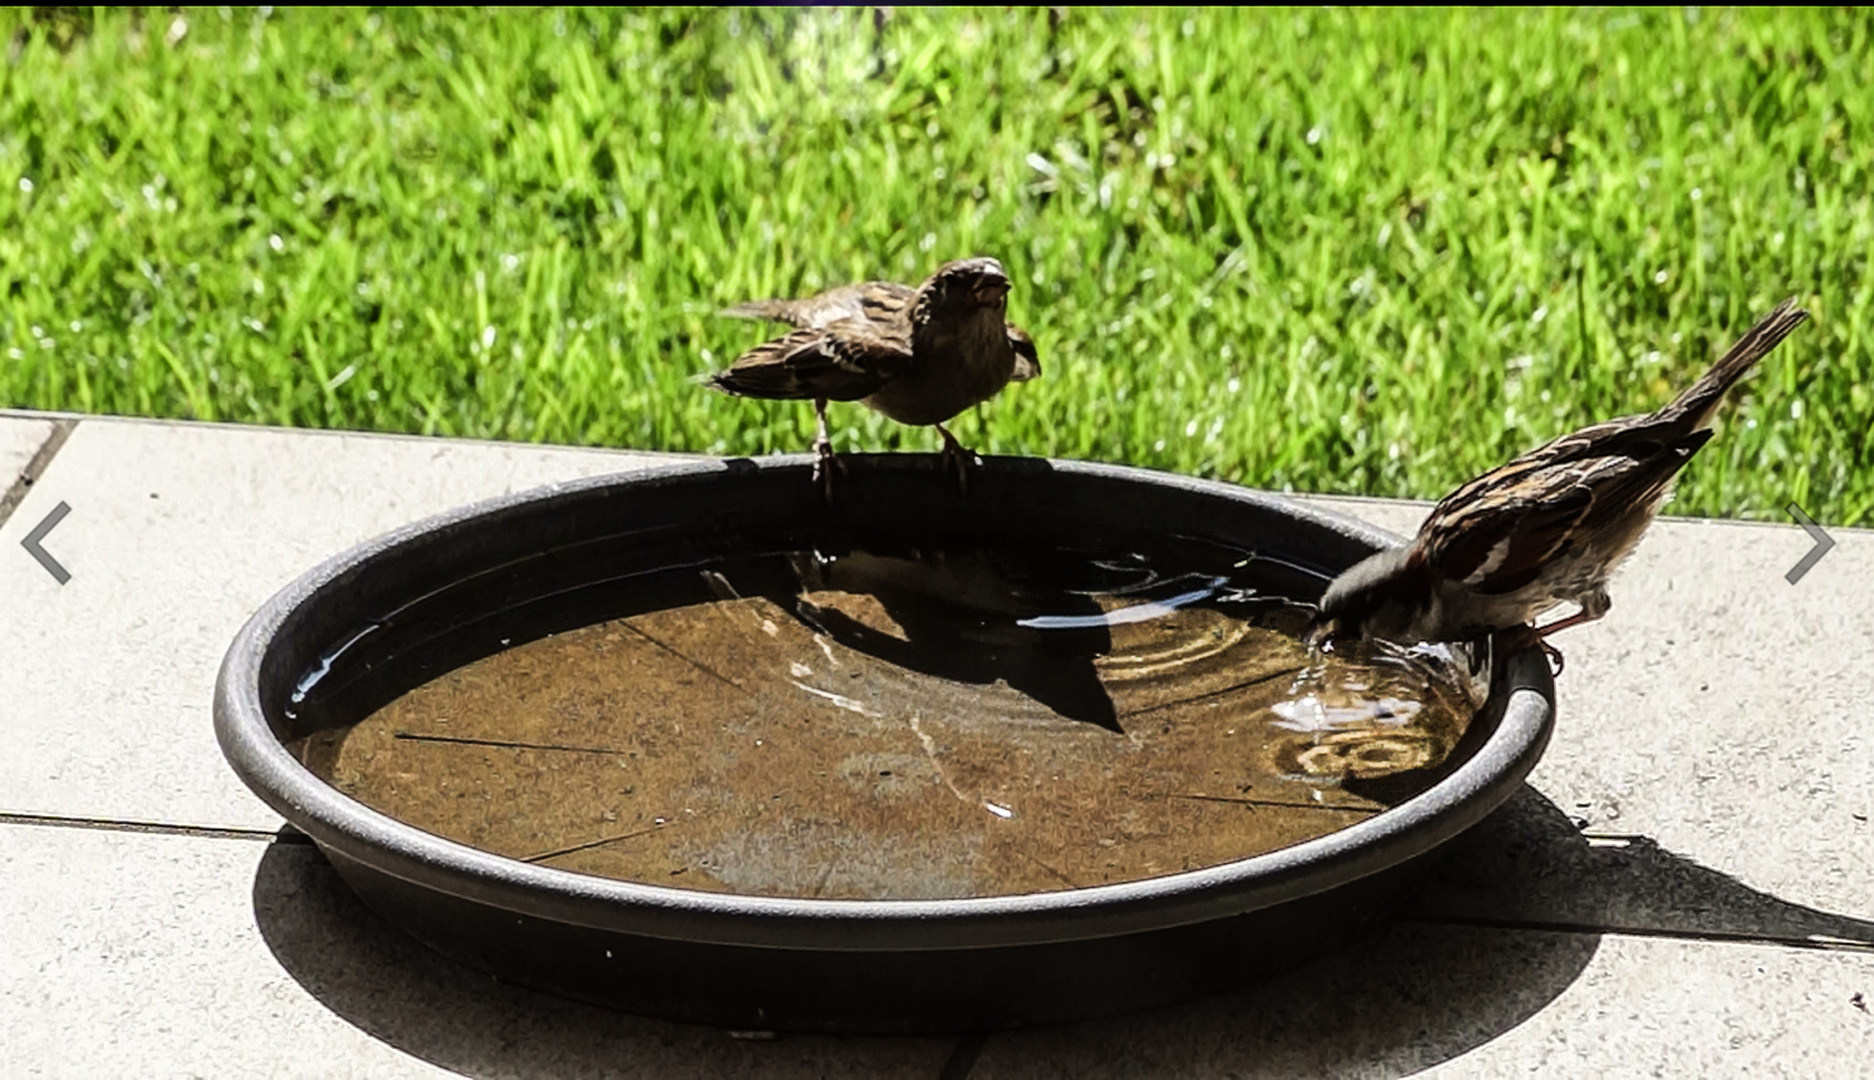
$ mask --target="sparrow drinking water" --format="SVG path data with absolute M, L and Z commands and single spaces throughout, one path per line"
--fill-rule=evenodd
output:
M 1808 317 L 1791 298 L 1763 318 L 1698 381 L 1657 412 L 1600 422 L 1559 438 L 1465 484 L 1437 504 L 1409 545 L 1376 553 L 1342 573 L 1325 591 L 1310 637 L 1320 643 L 1340 636 L 1381 638 L 1401 643 L 1471 641 L 1502 630 L 1515 631 L 1523 644 L 1540 643 L 1560 670 L 1561 656 L 1545 639 L 1559 630 L 1602 618 L 1612 606 L 1606 587 L 1612 572 L 1636 547 L 1684 467 L 1713 434 L 1709 425 L 1727 390 Z M 1579 605 L 1579 612 L 1537 629 L 1532 620 L 1565 601 Z

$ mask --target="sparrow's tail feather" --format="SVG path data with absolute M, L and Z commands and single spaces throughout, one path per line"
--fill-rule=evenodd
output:
M 788 300 L 770 299 L 746 301 L 721 310 L 718 314 L 725 317 L 767 320 L 779 322 L 794 322 L 793 312 L 796 302 Z
M 1701 378 L 1664 409 L 1660 415 L 1690 416 L 1692 429 L 1702 428 L 1708 425 L 1727 391 L 1808 317 L 1808 313 L 1796 306 L 1796 298 L 1792 297 L 1778 306 L 1753 327 Z

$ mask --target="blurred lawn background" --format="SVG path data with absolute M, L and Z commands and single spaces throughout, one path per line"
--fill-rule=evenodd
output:
M 1732 397 L 1717 438 L 1691 467 L 1670 512 L 1781 519 L 1792 498 L 1826 523 L 1874 525 L 1874 280 L 1874 13 L 1835 9 L 1590 11 L 936 10 L 381 11 L 219 8 L 141 12 L 19 8 L 0 15 L 0 405 L 738 454 L 807 449 L 811 408 L 721 398 L 686 381 L 761 339 L 763 327 L 714 317 L 725 303 L 881 276 L 915 283 L 946 258 L 993 253 L 1017 280 L 1010 313 L 1037 337 L 1046 374 L 958 420 L 958 435 L 982 451 L 1126 461 L 1268 488 L 1426 497 L 1582 422 L 1659 406 L 1776 301 L 1798 293 L 1815 316 Z M 836 405 L 840 448 L 934 450 L 935 436 Z

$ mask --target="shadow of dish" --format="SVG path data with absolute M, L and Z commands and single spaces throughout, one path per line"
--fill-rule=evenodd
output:
M 999 1034 L 985 1046 L 982 1058 L 996 1075 L 1023 1074 L 1024 1066 L 1044 1062 L 1058 1075 L 1407 1076 L 1460 1056 L 1518 1027 L 1566 990 L 1592 960 L 1604 932 L 1863 951 L 1874 948 L 1874 923 L 1784 901 L 1661 848 L 1650 838 L 1585 835 L 1551 802 L 1526 784 L 1494 814 L 1449 845 L 1398 913 L 1367 937 L 1313 965 L 1229 995 L 1130 1017 Z
M 1592 960 L 1603 932 L 1863 949 L 1874 948 L 1874 923 L 1789 903 L 1661 849 L 1649 839 L 1586 837 L 1548 800 L 1526 785 L 1495 814 L 1449 846 L 1402 912 L 1350 946 L 1242 991 L 1143 1014 L 997 1034 L 971 1048 L 998 1073 L 1022 1074 L 1031 1065 L 1053 1074 L 1407 1075 L 1470 1051 L 1519 1026 L 1567 989 Z M 720 1075 L 937 1075 L 955 1040 L 944 1037 L 735 1039 L 720 1030 L 622 1014 L 495 981 L 435 954 L 385 923 L 358 901 L 312 845 L 288 829 L 262 858 L 252 892 L 258 929 L 281 965 L 314 997 L 349 1023 L 408 1054 L 467 1075 L 673 1073 Z
M 1829 912 L 1786 901 L 1674 853 L 1644 835 L 1584 832 L 1527 784 L 1501 808 L 1452 844 L 1421 888 L 1404 904 L 1398 918 L 1455 925 L 1641 935 L 1856 951 L 1874 949 L 1874 921 Z
M 381 919 L 354 895 L 315 846 L 289 825 L 261 858 L 253 888 L 254 915 L 264 941 L 292 978 L 323 1005 L 363 1032 L 409 1055 L 466 1076 L 645 1077 L 681 1076 L 770 1077 L 868 1076 L 929 1078 L 937 1075 L 955 1040 L 949 1036 L 847 1039 L 833 1036 L 791 1036 L 770 1041 L 734 1037 L 724 1030 L 626 1014 L 499 981 L 434 952 Z

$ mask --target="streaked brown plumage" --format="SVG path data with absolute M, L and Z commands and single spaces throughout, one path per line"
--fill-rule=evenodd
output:
M 961 482 L 970 455 L 942 424 L 968 407 L 989 399 L 1010 382 L 1036 378 L 1041 370 L 1032 338 L 1005 319 L 1009 280 L 997 259 L 981 257 L 946 263 L 917 288 L 880 280 L 839 287 L 804 299 L 751 301 L 724 310 L 723 315 L 783 322 L 796 329 L 747 351 L 728 367 L 705 378 L 708 385 L 728 393 L 754 398 L 815 401 L 817 480 L 830 484 L 829 466 L 839 466 L 828 437 L 825 409 L 828 401 L 857 401 L 890 418 L 906 424 L 934 426 L 943 438 L 945 457 L 954 461 Z
M 1548 650 L 1559 671 L 1560 654 L 1543 639 L 1559 630 L 1602 618 L 1612 606 L 1605 586 L 1614 569 L 1635 549 L 1685 465 L 1711 437 L 1710 423 L 1728 389 L 1808 317 L 1791 298 L 1762 319 L 1697 382 L 1657 412 L 1598 423 L 1559 438 L 1465 484 L 1438 503 L 1409 545 L 1377 553 L 1344 572 L 1326 589 L 1312 635 L 1317 642 L 1340 636 L 1373 636 L 1399 642 L 1476 640 L 1494 632 L 1522 627 Z M 1580 612 L 1537 629 L 1532 620 L 1565 601 L 1578 604 Z

